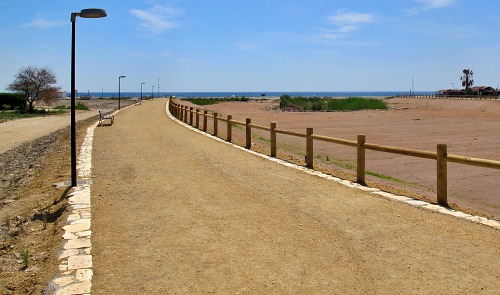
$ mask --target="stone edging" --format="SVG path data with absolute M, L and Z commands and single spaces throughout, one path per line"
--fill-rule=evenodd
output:
M 92 268 L 91 221 L 91 186 L 92 182 L 91 175 L 93 137 L 95 128 L 99 125 L 96 121 L 88 130 L 81 147 L 77 162 L 78 178 L 77 185 L 69 195 L 68 202 L 71 212 L 66 221 L 66 225 L 62 227 L 65 231 L 63 237 L 62 250 L 58 253 L 60 275 L 55 276 L 48 284 L 42 294 L 66 295 L 75 294 L 91 294 L 91 289 L 93 272 Z M 139 104 L 137 103 L 120 109 L 123 110 Z M 115 115 L 121 110 L 118 110 L 112 113 Z
M 92 266 L 91 245 L 91 212 L 90 191 L 92 148 L 94 130 L 98 124 L 97 122 L 87 129 L 87 133 L 81 147 L 77 163 L 78 175 L 79 179 L 84 180 L 84 183 L 80 182 L 69 195 L 68 202 L 71 212 L 67 219 L 66 224 L 63 228 L 65 231 L 63 238 L 62 250 L 58 253 L 58 258 L 60 262 L 59 269 L 62 273 L 49 282 L 43 294 L 90 294 L 92 276 L 93 276 Z
M 381 189 L 366 187 L 350 181 L 341 179 L 321 172 L 294 164 L 253 151 L 232 143 L 226 141 L 220 138 L 204 132 L 186 123 L 176 119 L 168 110 L 168 102 L 165 110 L 166 110 L 167 115 L 174 121 L 194 131 L 241 150 L 272 161 L 294 169 L 300 170 L 306 173 L 326 179 L 331 180 L 348 187 L 362 190 L 372 194 L 384 197 L 391 200 L 405 203 L 412 206 L 419 207 L 436 212 L 450 215 L 473 222 L 479 223 L 500 230 L 500 221 L 494 220 L 479 216 L 472 215 L 459 211 L 433 204 L 424 201 L 413 199 L 407 196 L 397 195 L 380 190 Z

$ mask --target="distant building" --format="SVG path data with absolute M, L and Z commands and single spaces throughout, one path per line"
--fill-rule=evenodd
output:
M 57 91 L 57 98 L 66 98 L 67 95 L 65 90 L 59 89 Z
M 476 86 L 471 88 L 471 92 L 469 95 L 493 96 L 498 96 L 500 95 L 500 91 L 499 90 L 489 86 Z M 436 96 L 461 96 L 466 95 L 465 90 L 466 89 L 442 89 L 444 90 L 440 90 L 436 91 Z

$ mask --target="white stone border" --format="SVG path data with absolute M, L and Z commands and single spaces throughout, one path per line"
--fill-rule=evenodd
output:
M 64 295 L 68 295 L 81 294 L 90 295 L 91 291 L 93 271 L 92 269 L 91 220 L 91 182 L 92 150 L 94 130 L 99 125 L 98 121 L 87 129 L 87 133 L 82 144 L 78 158 L 77 163 L 78 176 L 80 180 L 69 195 L 68 200 L 70 214 L 67 218 L 64 230 L 62 248 L 58 254 L 58 258 L 60 262 L 59 269 L 62 273 L 56 276 L 48 284 L 43 293 L 45 294 Z M 120 109 L 124 110 L 141 103 L 137 103 Z M 117 110 L 111 115 L 115 115 L 121 110 Z
M 66 225 L 63 227 L 64 231 L 62 249 L 59 253 L 58 258 L 60 262 L 59 269 L 62 273 L 55 277 L 47 286 L 43 294 L 90 294 L 93 273 L 92 269 L 91 242 L 91 202 L 90 198 L 91 194 L 90 187 L 93 134 L 99 122 L 97 122 L 87 129 L 87 133 L 81 147 L 77 163 L 78 177 L 85 182 L 77 185 L 69 196 L 68 201 L 70 214 L 67 218 Z
M 168 103 L 167 101 L 166 111 L 167 115 L 173 120 L 179 124 L 199 133 L 241 150 L 272 161 L 294 169 L 300 170 L 306 173 L 326 179 L 331 180 L 348 187 L 362 190 L 391 200 L 405 203 L 412 206 L 418 207 L 437 212 L 454 216 L 458 218 L 478 223 L 495 228 L 500 230 L 500 221 L 494 220 L 479 216 L 472 215 L 455 210 L 408 197 L 389 193 L 376 188 L 365 187 L 357 183 L 335 177 L 318 171 L 294 164 L 253 151 L 229 142 L 205 132 L 175 118 L 168 110 Z

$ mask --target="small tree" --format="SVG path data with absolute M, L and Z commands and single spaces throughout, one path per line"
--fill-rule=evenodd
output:
M 25 100 L 28 106 L 29 113 L 34 111 L 34 103 L 37 101 L 43 101 L 49 104 L 57 97 L 57 92 L 58 88 L 53 85 L 57 83 L 55 75 L 52 70 L 46 67 L 40 68 L 29 66 L 20 69 L 17 74 L 15 80 L 9 85 L 7 89 L 16 92 L 23 94 Z

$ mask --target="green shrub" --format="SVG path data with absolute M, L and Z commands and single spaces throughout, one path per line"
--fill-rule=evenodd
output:
M 86 104 L 79 102 L 75 105 L 75 109 L 78 110 L 89 110 L 88 106 Z
M 26 108 L 26 101 L 22 94 L 16 93 L 0 93 L 0 106 L 2 110 L 12 110 L 17 109 Z
M 317 111 L 327 110 L 330 111 L 348 111 L 368 109 L 388 109 L 387 105 L 385 101 L 380 99 L 376 99 L 357 97 L 349 97 L 345 99 L 322 98 L 318 97 L 292 97 L 285 94 L 280 97 L 280 108 L 291 108 L 306 111 L 310 110 Z
M 211 99 L 188 99 L 188 101 L 192 102 L 194 104 L 203 106 L 206 105 L 211 105 L 216 104 L 221 100 Z
M 354 97 L 349 97 L 344 99 L 332 99 L 328 101 L 327 105 L 327 109 L 330 110 L 353 111 L 354 110 L 379 109 L 388 109 L 387 103 L 383 100 L 379 99 L 368 98 Z

